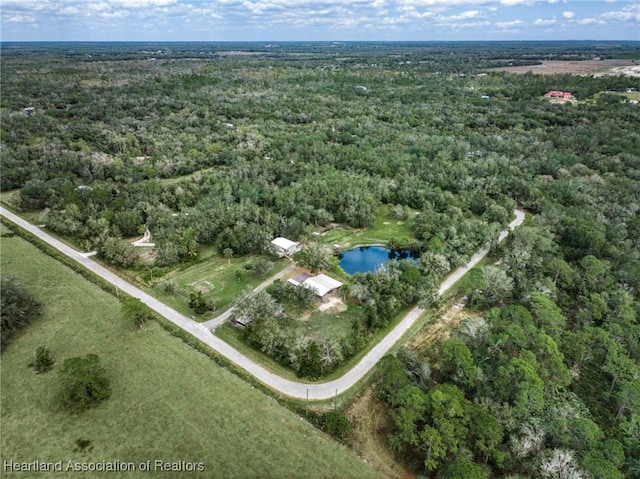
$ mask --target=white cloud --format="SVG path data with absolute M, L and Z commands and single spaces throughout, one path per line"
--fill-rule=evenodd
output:
M 533 5 L 534 1 L 532 0 L 500 0 L 500 4 L 507 6 L 524 5 Z
M 39 39 L 75 38 L 79 40 L 93 37 L 85 33 L 93 29 L 103 39 L 173 40 L 177 39 L 212 40 L 299 39 L 345 38 L 373 40 L 382 39 L 448 39 L 482 37 L 498 32 L 500 38 L 536 38 L 540 29 L 562 24 L 567 35 L 574 35 L 567 28 L 582 32 L 602 32 L 598 38 L 614 37 L 623 30 L 625 38 L 636 39 L 640 17 L 640 3 L 636 0 L 619 0 L 615 4 L 600 0 L 590 0 L 589 8 L 583 8 L 582 0 L 285 0 L 0 0 L 3 39 L 35 38 L 22 33 L 21 26 L 40 24 Z M 393 28 L 402 33 L 387 34 Z M 139 25 L 147 25 L 142 33 Z M 590 30 L 579 26 L 594 26 Z
M 10 17 L 5 21 L 8 23 L 31 23 L 35 22 L 35 18 L 31 16 L 25 15 L 15 15 Z
M 109 6 L 110 5 L 105 2 L 101 2 L 97 3 L 92 3 L 87 6 L 88 9 L 95 12 L 100 12 L 109 10 Z
M 633 5 L 629 5 L 625 7 L 620 11 L 616 11 L 606 12 L 599 16 L 601 19 L 614 21 L 625 22 L 631 21 L 634 22 L 640 22 L 640 4 Z
M 472 5 L 477 6 L 493 4 L 498 4 L 506 6 L 521 5 L 531 5 L 535 3 L 535 0 L 398 0 L 397 4 L 409 5 L 417 7 L 452 7 Z
M 548 26 L 557 24 L 557 22 L 556 18 L 552 18 L 548 19 L 538 18 L 533 23 L 534 25 L 539 26 Z
M 593 25 L 604 25 L 607 23 L 603 21 L 595 18 L 589 17 L 590 18 L 585 18 L 577 20 L 576 23 L 580 25 L 586 26 Z
M 513 20 L 515 21 L 496 22 L 494 25 L 500 29 L 510 29 L 515 27 L 519 27 L 525 25 L 525 22 L 521 20 Z
M 461 14 L 448 17 L 451 20 L 461 20 L 466 19 L 475 18 L 479 16 L 481 12 L 477 10 L 469 10 L 471 11 L 466 11 L 461 13 Z
M 115 6 L 121 6 L 127 8 L 135 8 L 165 6 L 175 4 L 178 0 L 111 0 L 111 4 Z
M 77 8 L 72 6 L 68 6 L 63 8 L 62 8 L 57 12 L 64 15 L 77 15 L 81 11 Z
M 25 10 L 32 10 L 37 11 L 49 9 L 54 5 L 48 0 L 0 0 L 0 7 L 5 8 L 19 8 Z

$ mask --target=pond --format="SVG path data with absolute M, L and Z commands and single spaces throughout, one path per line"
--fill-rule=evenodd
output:
M 339 255 L 339 263 L 341 268 L 348 274 L 352 275 L 358 272 L 363 273 L 377 270 L 383 264 L 391 260 L 410 259 L 417 260 L 417 255 L 407 250 L 391 250 L 381 246 L 362 246 L 344 252 Z

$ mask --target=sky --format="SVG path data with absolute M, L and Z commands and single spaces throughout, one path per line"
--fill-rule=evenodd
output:
M 0 0 L 1 41 L 357 41 L 442 41 L 519 40 L 640 40 L 640 0 L 219 0 Z

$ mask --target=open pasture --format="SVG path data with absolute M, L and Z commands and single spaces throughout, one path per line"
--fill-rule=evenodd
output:
M 2 272 L 19 277 L 27 289 L 45 304 L 43 317 L 27 327 L 2 353 L 1 399 L 2 461 L 70 461 L 88 463 L 115 461 L 138 463 L 159 460 L 169 462 L 185 461 L 204 464 L 205 471 L 192 473 L 154 472 L 153 477 L 268 477 L 376 477 L 376 473 L 353 454 L 247 383 L 169 334 L 153 322 L 139 330 L 122 321 L 119 301 L 18 237 L 2 238 Z M 109 373 L 113 392 L 111 398 L 94 408 L 76 415 L 61 409 L 56 401 L 58 369 L 65 358 L 96 352 Z M 49 373 L 37 375 L 26 365 L 33 359 L 34 349 L 45 344 L 54 355 L 56 366 Z M 37 477 L 87 477 L 86 473 L 38 473 Z M 109 473 L 109 477 L 141 477 L 141 471 Z M 33 477 L 19 472 L 3 472 L 3 478 Z M 78 451 L 77 440 L 91 441 L 84 451 Z

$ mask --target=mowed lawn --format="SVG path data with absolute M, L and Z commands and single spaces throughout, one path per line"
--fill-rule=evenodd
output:
M 246 267 L 266 258 L 250 255 L 229 260 L 213 255 L 205 261 L 188 268 L 156 284 L 149 292 L 169 306 L 188 316 L 192 316 L 197 320 L 204 321 L 216 316 L 230 307 L 235 299 L 249 289 L 254 289 L 266 279 L 282 270 L 288 264 L 283 259 L 269 261 L 273 264 L 267 274 L 261 278 L 252 270 L 247 270 Z M 215 305 L 215 311 L 197 315 L 189 308 L 190 294 L 201 292 L 205 298 L 213 301 Z M 176 288 L 175 294 L 166 294 L 166 283 L 173 283 Z
M 360 230 L 348 229 L 342 226 L 337 227 L 327 231 L 320 236 L 320 240 L 325 243 L 341 245 L 342 249 L 348 249 L 356 246 L 372 244 L 384 244 L 392 238 L 414 238 L 414 234 L 413 230 L 415 223 L 415 218 L 418 212 L 410 210 L 407 220 L 399 220 L 392 217 L 388 214 L 382 213 L 378 215 L 373 223 L 368 227 Z
M 140 463 L 149 460 L 203 462 L 207 469 L 201 473 L 84 473 L 80 472 L 26 473 L 1 471 L 1 477 L 115 477 L 292 478 L 377 477 L 375 472 L 352 452 L 332 440 L 275 401 L 152 323 L 137 331 L 120 319 L 120 302 L 18 237 L 2 237 L 1 242 L 1 272 L 19 277 L 29 290 L 45 304 L 44 317 L 30 325 L 0 355 L 1 378 L 1 462 L 66 461 L 82 462 L 115 461 Z M 57 403 L 58 370 L 63 358 L 88 354 L 99 354 L 112 380 L 113 397 L 96 407 L 77 415 L 62 410 Z M 36 375 L 27 366 L 39 345 L 48 346 L 57 360 L 56 368 L 46 374 Z M 73 452 L 78 439 L 92 441 L 85 452 Z

